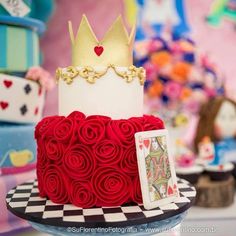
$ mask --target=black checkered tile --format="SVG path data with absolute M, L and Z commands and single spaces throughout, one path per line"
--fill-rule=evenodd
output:
M 159 220 L 163 220 L 181 213 L 187 210 L 192 205 L 196 195 L 195 188 L 186 181 L 179 178 L 178 185 L 180 196 L 173 202 L 148 211 L 141 205 L 132 203 L 117 207 L 99 207 L 88 209 L 84 209 L 68 204 L 62 205 L 54 203 L 48 199 L 39 197 L 39 194 L 37 186 L 37 180 L 27 182 L 14 188 L 8 192 L 6 199 L 8 209 L 14 214 L 27 220 L 43 224 L 51 225 L 55 226 L 94 227 L 126 226 L 151 222 Z

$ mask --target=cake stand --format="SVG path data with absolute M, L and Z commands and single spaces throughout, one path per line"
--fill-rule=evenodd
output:
M 177 225 L 183 220 L 186 215 L 188 209 L 193 205 L 196 194 L 195 188 L 185 180 L 178 179 L 178 185 L 180 196 L 173 202 L 148 211 L 140 204 L 129 203 L 125 205 L 114 207 L 97 207 L 89 209 L 84 209 L 68 204 L 63 205 L 54 203 L 47 199 L 39 197 L 39 193 L 36 180 L 29 181 L 18 186 L 9 191 L 6 197 L 7 208 L 15 215 L 28 221 L 33 227 L 39 231 L 54 235 L 74 235 L 78 234 L 85 235 L 111 235 L 115 234 L 138 235 L 153 235 L 168 230 Z

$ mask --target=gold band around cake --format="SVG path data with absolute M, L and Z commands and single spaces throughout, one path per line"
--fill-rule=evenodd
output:
M 95 70 L 93 67 L 89 66 L 84 67 L 80 68 L 72 66 L 70 66 L 66 68 L 58 68 L 56 71 L 56 78 L 57 80 L 61 79 L 65 81 L 67 84 L 71 84 L 73 81 L 78 75 L 86 80 L 88 83 L 93 84 L 95 83 L 97 79 L 101 78 L 102 76 L 106 74 L 109 69 L 113 69 L 116 74 L 120 77 L 122 78 L 128 83 L 132 82 L 135 78 L 139 78 L 140 85 L 144 85 L 145 79 L 146 78 L 145 69 L 142 67 L 135 67 L 134 65 L 127 67 L 126 71 L 121 70 L 117 67 L 113 65 L 109 65 L 103 70 Z

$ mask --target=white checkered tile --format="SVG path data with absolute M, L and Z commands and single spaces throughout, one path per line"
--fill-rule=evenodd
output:
M 75 216 L 64 216 L 63 219 L 64 222 L 85 222 L 85 220 L 84 216 L 81 215 L 77 216 L 79 215 Z
M 10 206 L 13 208 L 26 207 L 28 203 L 29 202 L 22 201 L 18 201 L 20 202 L 10 202 L 9 205 Z
M 106 221 L 109 222 L 114 222 L 127 221 L 127 220 L 126 216 L 122 213 L 109 213 L 104 215 Z
M 63 217 L 63 210 L 53 210 L 51 211 L 44 211 L 43 213 L 43 217 L 44 219 L 53 218 L 58 218 Z
M 171 203 L 158 207 L 162 210 L 177 210 L 178 208 L 178 206 L 174 203 Z
M 195 197 L 196 193 L 192 191 L 185 191 L 187 192 L 182 192 L 182 194 L 186 197 Z
M 81 210 L 82 208 L 75 206 L 71 204 L 65 204 L 64 207 L 64 211 L 70 211 Z
M 161 210 L 150 210 L 148 211 L 143 211 L 144 215 L 148 218 L 148 217 L 152 217 L 163 214 L 163 211 Z
M 44 211 L 45 207 L 44 205 L 40 205 L 38 206 L 27 206 L 25 212 L 25 213 L 29 213 L 42 212 Z
M 186 197 L 179 197 L 175 199 L 174 202 L 175 203 L 183 203 L 190 202 L 190 200 Z
M 103 211 L 102 208 L 93 208 L 89 209 L 83 209 L 83 214 L 84 216 L 99 215 L 103 215 Z
M 129 213 L 142 212 L 142 209 L 138 206 L 124 206 L 126 207 L 121 207 L 122 211 L 125 213 Z

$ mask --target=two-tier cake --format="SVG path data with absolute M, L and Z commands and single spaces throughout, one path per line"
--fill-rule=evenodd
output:
M 143 86 L 145 79 L 145 69 L 134 67 L 132 54 L 135 31 L 133 27 L 129 36 L 120 16 L 114 23 L 100 42 L 96 37 L 84 15 L 76 35 L 74 35 L 71 23 L 69 23 L 69 29 L 72 46 L 72 66 L 57 69 L 57 75 L 59 90 L 59 116 L 46 117 L 38 123 L 35 132 L 38 147 L 37 160 L 37 174 L 40 196 L 47 197 L 56 203 L 71 203 L 77 206 L 87 208 L 95 206 L 115 206 L 130 202 L 142 203 L 142 198 L 138 172 L 134 134 L 141 131 L 164 129 L 164 124 L 160 119 L 153 116 L 143 115 Z

